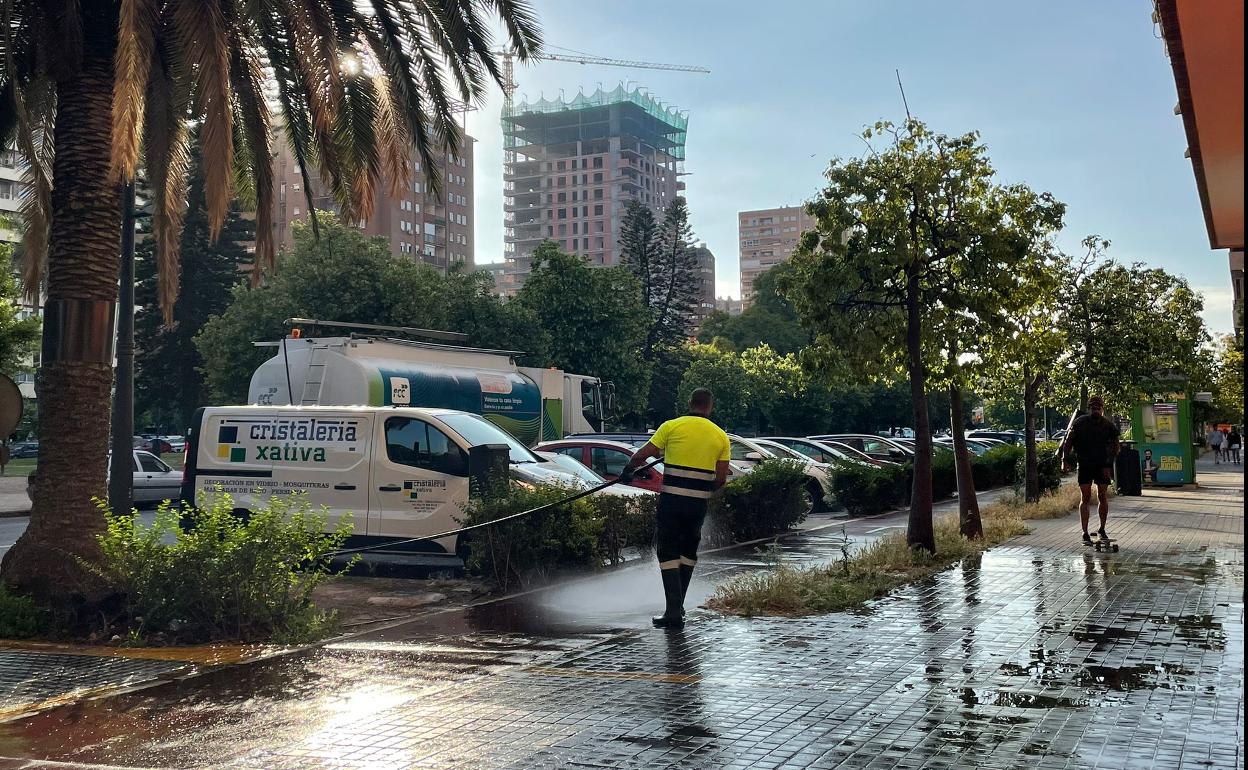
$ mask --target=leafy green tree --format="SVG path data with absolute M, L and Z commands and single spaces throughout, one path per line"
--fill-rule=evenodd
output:
M 735 350 L 742 351 L 760 344 L 765 344 L 780 354 L 795 353 L 811 343 L 811 336 L 801 325 L 791 303 L 777 289 L 777 283 L 793 271 L 789 263 L 781 263 L 760 275 L 755 283 L 755 295 L 751 305 L 736 317 L 717 310 L 702 323 L 697 335 L 699 342 L 708 343 L 719 336 L 730 342 Z
M 232 288 L 242 282 L 252 259 L 244 244 L 255 239 L 255 224 L 241 216 L 236 202 L 228 210 L 217 239 L 211 237 L 207 213 L 201 152 L 194 148 L 187 210 L 180 240 L 181 269 L 178 274 L 179 286 L 171 324 L 166 324 L 159 305 L 159 270 L 156 240 L 145 237 L 136 247 L 135 388 L 136 413 L 145 416 L 144 422 L 180 432 L 190 424 L 194 410 L 207 402 L 203 372 L 204 362 L 194 340 L 210 317 L 224 313 L 232 301 Z
M 1178 372 L 1190 377 L 1200 373 L 1202 352 L 1210 340 L 1200 315 L 1204 302 L 1185 279 L 1158 268 L 1149 268 L 1140 263 L 1121 264 L 1106 258 L 1111 241 L 1092 234 L 1083 240 L 1085 252 L 1081 257 L 1068 257 L 1061 292 L 1070 309 L 1061 317 L 1068 348 L 1054 379 L 1065 396 L 1072 398 L 1077 392 L 1080 407 L 1085 409 L 1090 391 L 1102 394 L 1111 408 L 1125 409 L 1133 403 L 1142 385 L 1160 371 Z
M 795 272 L 781 280 L 781 290 L 817 337 L 805 360 L 824 370 L 849 369 L 868 376 L 889 376 L 904 370 L 910 385 L 916 452 L 907 539 L 911 546 L 934 552 L 931 473 L 932 437 L 928 390 L 934 362 L 949 359 L 942 346 L 951 339 L 960 340 L 955 319 L 982 311 L 973 287 L 992 286 L 992 279 L 975 269 L 1008 250 L 999 244 L 1012 239 L 1010 216 L 1034 216 L 1033 208 L 1048 209 L 1049 202 L 1019 191 L 1017 195 L 994 186 L 993 169 L 976 133 L 952 137 L 930 131 L 922 122 L 909 118 L 902 127 L 882 121 L 863 133 L 870 149 L 862 159 L 834 160 L 827 173 L 829 184 L 807 208 L 818 224 L 804 235 L 792 262 Z M 882 148 L 871 143 L 878 138 L 885 139 Z
M 9 244 L 0 242 L 0 372 L 12 375 L 27 368 L 29 361 L 38 348 L 41 336 L 41 324 L 37 316 L 18 318 L 21 312 L 18 302 L 19 291 L 12 270 L 12 250 Z
M 694 389 L 707 387 L 714 394 L 715 404 L 711 419 L 728 430 L 748 430 L 755 426 L 757 418 L 758 381 L 742 366 L 740 357 L 731 351 L 720 349 L 710 345 L 693 345 L 691 349 L 692 361 L 685 371 L 676 397 L 678 403 L 686 404 Z
M 637 415 L 645 409 L 651 368 L 638 354 L 644 343 L 649 318 L 636 278 L 625 268 L 591 268 L 579 257 L 562 252 L 552 241 L 545 241 L 533 253 L 533 271 L 516 297 L 509 304 L 526 311 L 546 336 L 543 364 L 556 366 L 566 371 L 595 376 L 614 384 L 618 406 L 623 413 Z
M 540 352 L 545 348 L 538 320 L 522 304 L 504 303 L 493 294 L 489 274 L 452 271 L 445 276 L 430 265 L 393 257 L 384 239 L 362 235 L 358 230 L 324 217 L 316 237 L 311 227 L 296 222 L 293 249 L 280 255 L 276 274 L 260 286 L 235 285 L 228 309 L 206 323 L 194 342 L 203 360 L 202 374 L 207 388 L 206 400 L 212 403 L 246 403 L 251 374 L 272 352 L 252 345 L 253 341 L 276 340 L 286 335 L 285 318 L 301 317 L 458 331 L 469 334 L 469 345 Z
M 1243 426 L 1245 417 L 1244 406 L 1245 393 L 1244 374 L 1244 355 L 1242 341 L 1231 335 L 1225 335 L 1219 339 L 1216 352 L 1217 357 L 1213 391 L 1214 396 L 1212 417 L 1220 421 Z
M 91 499 L 104 491 L 112 380 L 109 311 L 117 299 L 121 182 L 133 181 L 142 162 L 152 191 L 153 227 L 159 250 L 161 306 L 172 319 L 192 125 L 202 133 L 209 233 L 218 235 L 235 192 L 256 200 L 258 266 L 270 268 L 275 250 L 271 225 L 275 188 L 270 151 L 272 126 L 280 123 L 306 180 L 318 168 L 349 221 L 368 216 L 380 184 L 404 185 L 413 147 L 431 171 L 437 158 L 459 146 L 458 105 L 482 101 L 490 81 L 502 84 L 498 42 L 525 61 L 540 49 L 540 32 L 526 0 L 474 3 L 344 2 L 336 0 L 277 2 L 114 0 L 8 0 L 0 17 L 0 148 L 15 144 L 29 165 L 23 278 L 29 295 L 46 286 L 46 345 L 40 373 L 40 452 L 30 524 L 0 564 L 5 581 L 50 602 L 101 598 L 99 537 L 106 525 Z M 492 21 L 502 22 L 503 41 L 491 39 Z

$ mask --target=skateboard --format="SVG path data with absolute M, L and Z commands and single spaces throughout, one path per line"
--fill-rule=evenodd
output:
M 1116 553 L 1120 550 L 1116 540 L 1109 538 L 1098 538 L 1093 541 L 1094 549 L 1099 552 L 1103 551 L 1108 552 L 1112 551 Z

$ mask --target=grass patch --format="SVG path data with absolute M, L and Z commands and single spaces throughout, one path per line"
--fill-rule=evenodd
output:
M 839 561 L 829 564 L 805 567 L 782 565 L 772 570 L 749 573 L 718 587 L 706 605 L 725 613 L 746 616 L 800 616 L 826 613 L 845 609 L 884 595 L 895 588 L 943 570 L 967 557 L 976 555 L 1011 538 L 1029 532 L 1023 520 L 1055 518 L 1068 514 L 1079 502 L 1079 491 L 1075 485 L 1066 485 L 1034 504 L 1025 504 L 1017 495 L 998 501 L 981 508 L 984 538 L 969 541 L 959 534 L 957 515 L 939 517 L 934 523 L 937 551 L 934 555 L 907 546 L 904 532 L 890 533 L 853 555 L 846 550 Z

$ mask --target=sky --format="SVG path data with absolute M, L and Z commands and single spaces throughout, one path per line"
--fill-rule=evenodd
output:
M 545 62 L 517 66 L 518 98 L 568 96 L 623 84 L 642 86 L 661 101 L 689 112 L 685 183 L 694 231 L 716 256 L 717 294 L 738 297 L 737 211 L 803 203 L 819 191 L 830 158 L 862 155 L 861 129 L 879 119 L 898 121 L 906 116 L 897 85 L 899 71 L 911 112 L 936 130 L 953 135 L 979 130 L 1002 183 L 1020 182 L 1054 195 L 1069 206 L 1059 245 L 1073 254 L 1086 234 L 1096 233 L 1113 241 L 1110 254 L 1121 262 L 1142 262 L 1183 275 L 1204 295 L 1206 324 L 1214 334 L 1232 331 L 1231 292 L 1226 251 L 1210 250 L 1180 117 L 1172 113 L 1177 100 L 1172 70 L 1151 18 L 1152 3 L 1144 0 L 1018 2 L 782 0 L 764 4 L 719 0 L 533 0 L 547 44 L 604 57 L 704 66 L 712 73 L 702 74 Z M 501 90 L 467 118 L 475 144 L 476 262 L 501 261 L 503 244 Z

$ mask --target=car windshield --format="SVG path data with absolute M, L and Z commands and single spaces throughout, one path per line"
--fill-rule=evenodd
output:
M 563 470 L 596 486 L 605 483 L 606 479 L 571 456 L 554 452 L 547 452 L 540 456 L 559 466 Z
M 777 442 L 759 440 L 755 442 L 773 454 L 785 459 L 797 459 L 805 462 L 810 460 L 811 458 Z
M 508 446 L 510 463 L 533 463 L 542 462 L 540 458 L 507 432 L 480 416 L 463 412 L 439 414 L 438 418 L 457 433 L 471 446 L 490 444 L 504 444 Z

